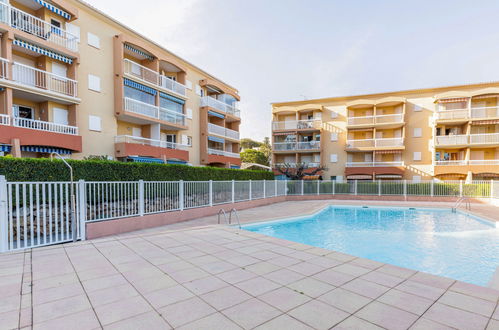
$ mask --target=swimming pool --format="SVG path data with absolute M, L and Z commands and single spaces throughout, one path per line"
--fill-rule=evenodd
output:
M 356 256 L 452 278 L 471 283 L 486 286 L 499 264 L 499 230 L 490 222 L 459 212 L 455 213 L 444 209 L 424 209 L 330 206 L 311 216 L 246 225 L 243 229 L 275 237 L 323 248 L 342 252 Z

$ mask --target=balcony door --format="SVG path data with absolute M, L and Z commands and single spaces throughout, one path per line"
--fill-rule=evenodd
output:
M 36 82 L 35 61 L 31 59 L 17 55 L 13 55 L 14 66 L 13 67 L 13 80 L 29 86 L 44 87 L 42 86 L 37 86 Z M 14 65 L 19 64 L 21 65 Z
M 13 109 L 14 117 L 18 118 L 29 119 L 34 119 L 34 110 L 30 107 L 23 106 L 19 105 L 13 105 Z
M 65 125 L 69 125 L 68 118 L 68 110 L 64 109 L 57 108 L 53 108 L 53 122 L 58 124 Z

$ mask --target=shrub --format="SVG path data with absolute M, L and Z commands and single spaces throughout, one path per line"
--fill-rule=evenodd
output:
M 209 167 L 195 167 L 184 165 L 139 163 L 127 163 L 115 161 L 91 160 L 66 160 L 73 168 L 75 180 L 83 179 L 89 181 L 135 181 L 139 180 L 152 181 L 203 181 L 212 180 L 216 181 L 231 180 L 274 180 L 273 172 L 262 171 L 230 169 Z M 61 160 L 24 158 L 0 157 L 0 175 L 5 175 L 8 181 L 69 181 L 70 177 L 69 170 Z

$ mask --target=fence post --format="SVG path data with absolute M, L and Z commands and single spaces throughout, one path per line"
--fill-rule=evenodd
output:
M 233 178 L 232 183 L 231 191 L 232 197 L 232 203 L 236 202 L 235 201 L 235 181 Z
M 211 180 L 209 180 L 209 206 L 212 207 L 213 205 L 213 181 Z
M 381 196 L 382 195 L 382 191 L 381 180 L 378 180 L 378 196 Z
M 7 182 L 3 174 L 0 178 L 0 253 L 8 251 L 8 223 L 7 225 L 8 217 L 8 209 L 7 205 L 8 201 L 7 188 Z
M 284 194 L 286 197 L 288 194 L 288 181 L 287 179 L 283 180 L 285 181 L 285 185 Z
M 301 195 L 304 195 L 304 181 L 302 178 L 301 183 Z
M 405 199 L 407 196 L 407 180 L 403 180 L 403 192 Z
M 86 185 L 84 180 L 79 180 L 78 183 L 78 201 L 77 201 L 79 213 L 80 227 L 80 239 L 82 240 L 86 240 L 86 212 L 87 208 L 86 195 Z
M 357 189 L 358 187 L 357 188 L 358 182 L 358 180 L 354 180 L 354 195 L 357 195 L 358 193 Z
M 252 180 L 249 180 L 249 199 L 251 202 L 252 198 Z
M 495 195 L 493 194 L 495 193 L 494 190 L 494 180 L 492 179 L 490 183 L 490 198 L 494 198 Z
M 182 212 L 183 211 L 185 206 L 184 205 L 184 182 L 185 181 L 181 180 L 179 182 L 179 208 Z
M 263 197 L 265 200 L 266 196 L 266 181 L 264 178 L 263 183 Z
M 431 180 L 431 184 L 430 189 L 431 187 L 430 191 L 431 189 L 431 197 L 434 197 L 434 180 Z
M 274 177 L 274 190 L 275 194 L 274 192 L 274 197 L 277 197 L 278 196 L 278 192 L 277 181 Z
M 317 195 L 320 195 L 320 180 L 317 180 Z
M 333 180 L 332 183 L 332 194 L 335 195 L 335 190 L 336 180 Z
M 144 182 L 143 180 L 139 180 L 139 215 L 142 216 L 144 215 L 145 204 L 144 191 Z
M 463 197 L 463 182 L 461 179 L 459 182 L 459 196 L 462 197 Z

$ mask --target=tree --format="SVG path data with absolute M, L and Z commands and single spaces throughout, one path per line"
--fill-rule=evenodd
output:
M 326 167 L 320 166 L 309 171 L 307 171 L 308 165 L 305 163 L 296 164 L 296 166 L 287 163 L 281 167 L 277 167 L 276 170 L 280 173 L 284 175 L 292 180 L 302 180 L 306 176 L 310 176 L 315 175 L 323 171 L 328 169 Z
M 245 150 L 246 149 L 251 149 L 256 148 L 261 146 L 261 143 L 248 138 L 244 138 L 240 140 L 240 145 L 241 149 Z
M 242 151 L 240 154 L 241 161 L 244 163 L 254 163 L 263 165 L 268 166 L 269 164 L 268 159 L 263 152 L 260 151 L 255 149 L 249 149 Z
M 271 140 L 267 137 L 265 137 L 263 142 L 260 147 L 260 151 L 264 154 L 266 158 L 268 163 L 270 163 L 271 158 L 272 154 L 272 147 L 270 141 Z

